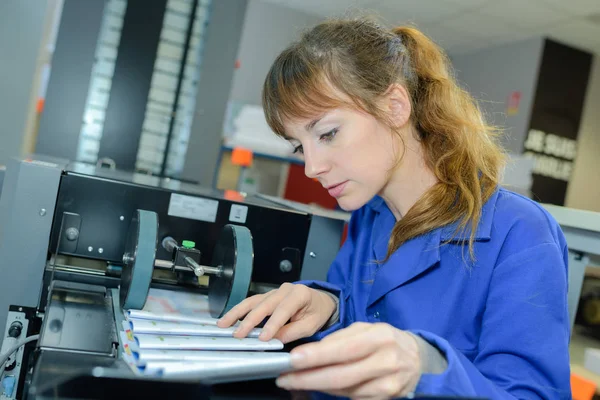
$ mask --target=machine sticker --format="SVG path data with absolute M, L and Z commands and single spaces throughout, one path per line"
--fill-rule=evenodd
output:
M 173 193 L 171 195 L 168 212 L 168 215 L 172 216 L 209 222 L 215 222 L 216 220 L 219 203 L 217 200 L 207 199 Z
M 244 223 L 246 222 L 247 215 L 248 211 L 248 207 L 246 206 L 241 205 L 233 204 L 230 211 L 229 220 L 233 222 Z

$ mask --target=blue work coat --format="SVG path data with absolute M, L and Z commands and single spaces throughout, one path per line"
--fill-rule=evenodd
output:
M 396 221 L 383 199 L 376 197 L 351 215 L 347 238 L 328 273 L 327 282 L 307 281 L 298 282 L 316 289 L 327 290 L 339 296 L 340 322 L 317 335 L 318 339 L 355 322 L 386 323 L 418 335 L 440 350 L 449 363 L 447 369 L 442 374 L 423 374 L 416 389 L 417 394 L 482 397 L 492 399 L 570 399 L 569 337 L 570 333 L 567 298 L 568 278 L 568 248 L 560 227 L 550 214 L 537 203 L 504 189 L 499 189 L 484 205 L 475 240 L 475 262 L 470 261 L 467 245 L 460 244 L 460 240 L 468 239 L 470 230 L 454 237 L 454 242 L 443 244 L 453 236 L 456 225 L 438 229 L 404 243 L 386 263 L 378 265 L 372 261 L 385 259 L 391 231 Z

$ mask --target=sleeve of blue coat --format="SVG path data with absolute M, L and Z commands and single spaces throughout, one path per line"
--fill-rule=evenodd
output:
M 359 222 L 361 217 L 362 209 L 354 212 L 353 213 L 349 223 L 347 236 L 345 241 L 333 262 L 328 270 L 326 282 L 310 280 L 294 282 L 298 284 L 303 284 L 314 289 L 325 290 L 337 296 L 339 300 L 339 320 L 326 329 L 317 333 L 307 340 L 319 340 L 328 335 L 344 327 L 346 311 L 346 299 L 345 286 L 349 276 L 353 258 L 356 239 L 359 232 Z
M 441 350 L 448 360 L 448 368 L 440 375 L 424 374 L 415 392 L 426 394 L 450 394 L 497 399 L 570 399 L 569 342 L 569 330 L 567 296 L 567 271 L 565 253 L 554 243 L 544 243 L 511 255 L 495 268 L 484 313 L 478 354 L 472 361 L 456 350 L 444 339 L 428 332 L 412 331 Z

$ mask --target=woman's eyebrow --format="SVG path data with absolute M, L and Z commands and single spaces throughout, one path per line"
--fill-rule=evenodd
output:
M 306 131 L 310 131 L 323 117 L 316 118 L 318 119 L 313 120 L 307 124 L 306 125 L 305 127 Z

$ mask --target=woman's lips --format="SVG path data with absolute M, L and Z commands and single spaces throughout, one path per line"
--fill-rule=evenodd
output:
M 329 187 L 328 190 L 329 193 L 332 197 L 337 198 L 341 196 L 345 188 L 348 181 L 346 181 L 339 184 Z

